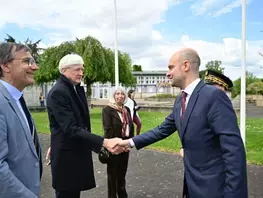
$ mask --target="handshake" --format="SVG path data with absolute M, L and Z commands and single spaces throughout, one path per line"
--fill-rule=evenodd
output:
M 103 144 L 103 148 L 104 147 L 110 152 L 113 154 L 119 154 L 123 152 L 128 152 L 130 149 L 131 148 L 130 141 L 129 139 L 123 140 L 119 138 L 106 139 L 105 137 Z
M 104 147 L 110 152 L 113 154 L 119 154 L 123 152 L 127 152 L 129 151 L 131 147 L 129 139 L 123 140 L 121 138 L 117 138 L 107 139 L 105 138 L 103 142 L 103 147 Z M 51 149 L 49 146 L 49 148 L 46 155 L 47 166 L 51 164 L 50 157 L 51 153 Z

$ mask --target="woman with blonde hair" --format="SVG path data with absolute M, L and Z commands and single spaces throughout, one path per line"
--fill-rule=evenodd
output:
M 105 138 L 114 138 L 116 137 L 124 139 L 128 139 L 134 136 L 134 131 L 133 122 L 131 117 L 129 108 L 125 107 L 124 104 L 128 97 L 124 89 L 118 86 L 113 92 L 111 96 L 109 101 L 109 105 L 103 108 L 102 113 L 104 132 Z M 127 198 L 128 196 L 126 190 L 126 180 L 125 180 L 128 164 L 129 152 L 124 152 L 117 155 L 110 155 L 110 158 L 107 163 L 107 169 L 108 191 L 108 198 Z

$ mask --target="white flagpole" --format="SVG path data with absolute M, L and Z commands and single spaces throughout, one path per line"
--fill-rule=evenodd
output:
M 118 43 L 117 38 L 117 15 L 116 0 L 114 0 L 114 7 L 115 23 L 115 87 L 118 87 L 119 85 L 119 74 L 118 59 L 118 45 L 117 41 Z
M 241 84 L 241 88 L 240 107 L 240 126 L 241 136 L 245 146 L 246 134 L 246 0 L 242 0 L 242 46 L 242 65 Z

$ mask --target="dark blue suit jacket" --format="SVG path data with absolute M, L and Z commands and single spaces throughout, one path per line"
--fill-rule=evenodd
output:
M 185 172 L 184 193 L 186 197 L 195 198 L 248 198 L 247 185 L 247 181 L 246 158 L 244 146 L 241 137 L 235 113 L 230 100 L 226 94 L 221 90 L 213 86 L 207 85 L 201 80 L 192 94 L 188 103 L 183 121 L 180 120 L 181 100 L 180 95 L 176 99 L 172 113 L 168 116 L 162 124 L 146 133 L 134 137 L 133 140 L 137 149 L 140 149 L 144 147 L 167 137 L 176 131 L 178 131 L 184 150 L 184 164 Z

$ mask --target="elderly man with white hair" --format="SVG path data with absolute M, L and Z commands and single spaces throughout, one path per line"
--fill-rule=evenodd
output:
M 56 198 L 79 198 L 81 191 L 90 189 L 96 187 L 95 182 L 92 157 L 92 151 L 99 153 L 103 146 L 107 148 L 110 152 L 119 153 L 124 150 L 116 145 L 121 140 L 117 138 L 111 139 L 107 139 L 91 133 L 91 129 L 89 111 L 85 94 L 84 89 L 80 84 L 83 76 L 83 66 L 84 62 L 81 56 L 74 54 L 68 54 L 61 59 L 59 63 L 60 78 L 50 91 L 47 98 L 47 107 L 49 118 L 51 134 L 51 151 L 50 156 L 52 176 L 52 185 L 56 192 Z

